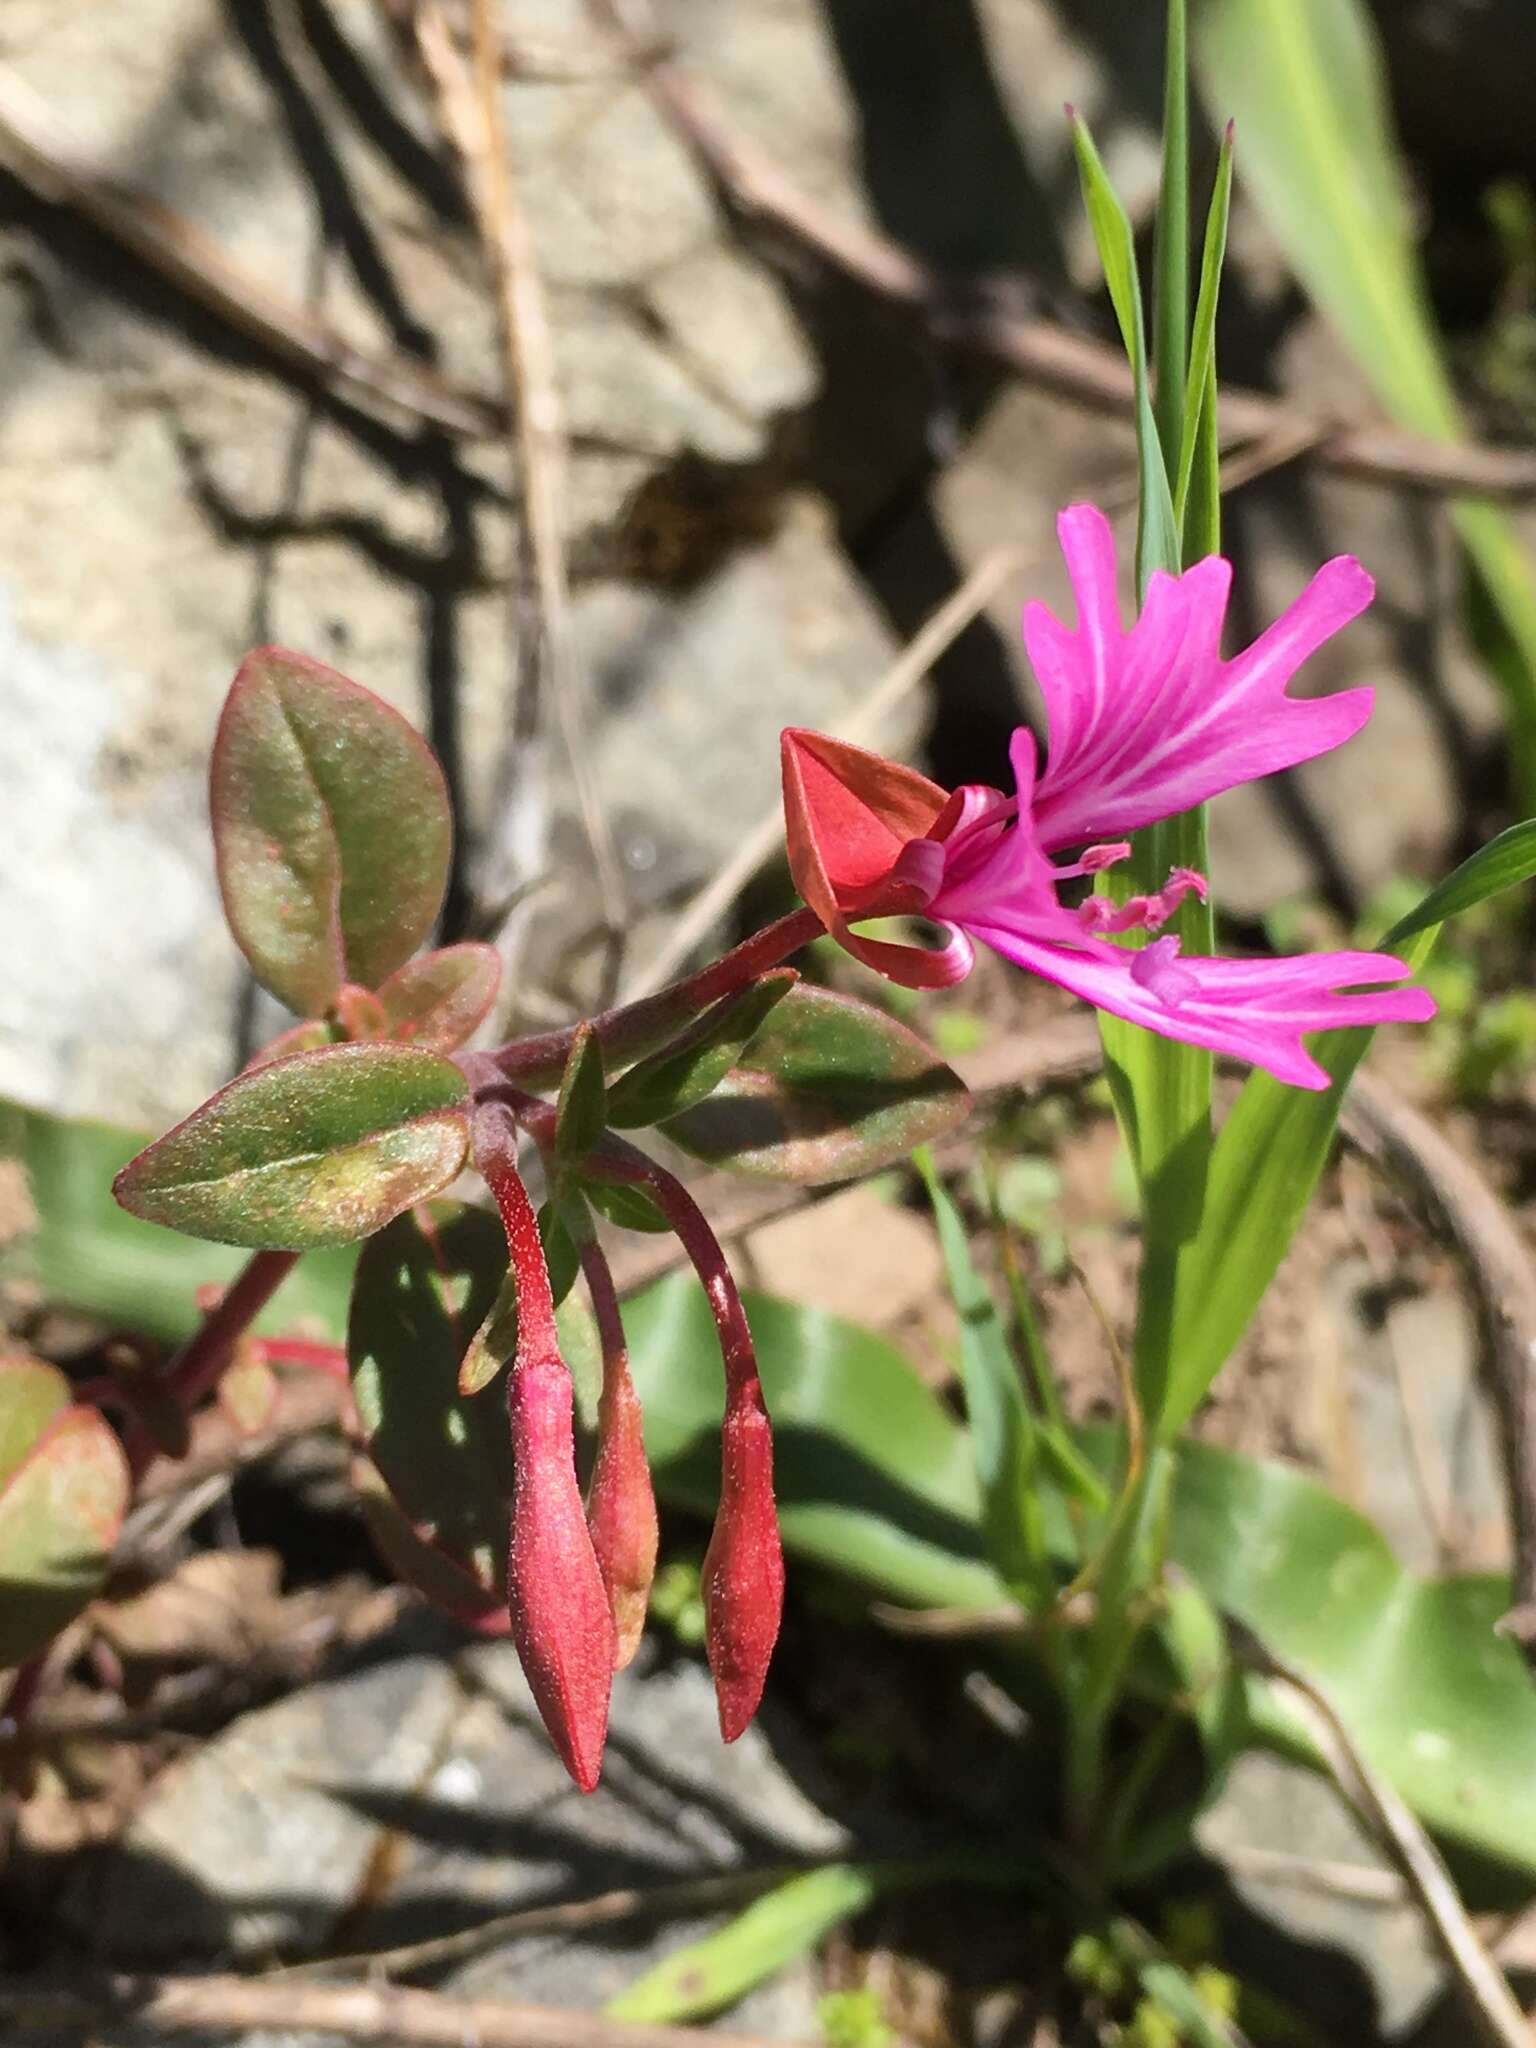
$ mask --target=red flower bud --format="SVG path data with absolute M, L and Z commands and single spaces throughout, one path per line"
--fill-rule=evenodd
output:
M 733 1389 L 722 1433 L 722 1491 L 702 1574 L 707 1653 L 715 1683 L 722 1736 L 729 1743 L 741 1734 L 757 1710 L 780 1625 L 784 1588 L 784 1564 L 773 1493 L 771 1429 L 755 1377 Z
M 630 1373 L 624 1329 L 612 1275 L 600 1245 L 593 1236 L 581 1245 L 581 1261 L 601 1340 L 604 1372 L 598 1412 L 598 1445 L 588 1496 L 588 1524 L 611 1606 L 615 1630 L 615 1669 L 622 1669 L 633 1659 L 643 1632 L 659 1542 L 655 1499 L 645 1455 L 641 1408 Z
M 558 1355 L 519 1360 L 509 1379 L 509 1401 L 515 1466 L 508 1579 L 512 1629 L 522 1664 L 545 1726 L 572 1777 L 584 1792 L 595 1789 L 601 1769 L 614 1664 L 614 1630 L 608 1595 L 589 1533 L 574 1464 L 572 1381 Z
M 631 1661 L 643 1635 L 650 1589 L 655 1573 L 658 1544 L 657 1508 L 644 1450 L 641 1407 L 622 1352 L 614 1363 L 605 1360 L 604 1385 L 599 1407 L 598 1447 L 588 1496 L 588 1524 L 609 1600 L 615 1632 L 614 1669 L 621 1669 Z
M 589 1532 L 575 1468 L 572 1380 L 558 1349 L 553 1300 L 536 1215 L 516 1166 L 516 1126 L 505 1106 L 486 1103 L 477 1108 L 472 1127 L 474 1157 L 501 1211 L 517 1293 L 518 1333 L 508 1392 L 514 1466 L 508 1589 L 513 1636 L 541 1717 L 572 1778 L 585 1792 L 595 1789 L 601 1768 L 614 1663 L 614 1628 L 604 1581 Z

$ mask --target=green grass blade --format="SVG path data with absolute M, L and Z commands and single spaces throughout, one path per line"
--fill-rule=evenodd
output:
M 706 2017 L 724 2010 L 812 1948 L 835 1926 L 862 1910 L 890 1886 L 895 1867 L 886 1873 L 874 1864 L 846 1862 L 798 1874 L 756 1900 L 719 1930 L 666 1956 L 605 2006 L 608 2016 L 633 2023 L 670 2024 Z
M 1035 1420 L 1027 1403 L 1022 1378 L 994 1299 L 972 1260 L 963 1221 L 940 1181 L 925 1148 L 913 1155 L 933 1208 L 951 1296 L 960 1319 L 962 1376 L 982 1499 L 982 1519 L 989 1561 L 1005 1580 L 1033 1602 L 1043 1603 L 1053 1589 L 1039 1494 L 1039 1460 Z
M 1138 591 L 1143 593 L 1151 573 L 1158 568 L 1178 569 L 1180 557 L 1171 491 L 1151 399 L 1148 360 L 1139 273 L 1130 221 L 1109 179 L 1085 121 L 1073 115 L 1072 130 L 1083 195 L 1110 297 L 1134 375 L 1140 487 L 1140 515 L 1137 546 Z
M 1137 1341 L 1141 1396 L 1152 1419 L 1159 1413 L 1168 1368 L 1164 1348 L 1180 1247 L 1198 1229 L 1210 1143 L 1211 1059 L 1205 1051 L 1166 1040 L 1109 1016 L 1100 1017 L 1111 1091 L 1138 1178 L 1144 1226 L 1143 1325 Z M 1138 272 L 1130 224 L 1084 123 L 1074 117 L 1073 130 L 1085 203 L 1135 381 L 1141 501 L 1137 551 L 1137 588 L 1142 595 L 1154 570 L 1179 571 L 1184 555 L 1150 396 Z M 1202 809 L 1136 834 L 1132 859 L 1104 883 L 1116 898 L 1159 888 L 1174 865 L 1207 871 L 1206 827 Z M 1191 954 L 1213 950 L 1210 911 L 1191 896 L 1168 927 Z
M 1229 122 L 1220 150 L 1216 178 L 1207 220 L 1200 279 L 1184 394 L 1174 513 L 1182 538 L 1182 559 L 1186 564 L 1216 550 L 1219 540 L 1219 491 L 1212 491 L 1210 471 L 1219 453 L 1216 427 L 1215 327 L 1226 244 L 1233 170 L 1233 128 Z M 1199 498 L 1195 519 L 1191 519 L 1192 496 Z
M 1219 119 L 1235 114 L 1243 134 L 1246 186 L 1262 207 L 1298 278 L 1335 325 L 1393 418 L 1413 430 L 1450 440 L 1462 436 L 1463 423 L 1437 338 L 1418 265 L 1377 40 L 1364 0 L 1207 0 L 1197 19 L 1196 52 L 1208 102 Z M 1524 808 L 1536 804 L 1536 587 L 1529 562 L 1505 514 L 1486 502 L 1458 501 L 1452 514 L 1481 586 L 1504 629 L 1507 657 L 1493 665 L 1508 698 L 1515 783 Z
M 1168 0 L 1167 13 L 1161 182 L 1154 243 L 1153 302 L 1154 361 L 1156 382 L 1154 410 L 1167 475 L 1178 474 L 1187 433 L 1183 403 L 1189 355 L 1189 249 L 1190 241 L 1187 17 L 1185 0 Z
M 1393 926 L 1379 943 L 1383 950 L 1393 951 L 1456 915 L 1513 886 L 1536 876 L 1536 819 L 1528 819 L 1505 830 L 1471 856 L 1425 896 L 1417 906 Z

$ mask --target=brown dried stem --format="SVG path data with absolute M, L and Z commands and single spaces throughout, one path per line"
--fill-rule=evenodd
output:
M 499 432 L 499 409 L 490 397 L 454 386 L 400 353 L 359 348 L 317 314 L 288 299 L 236 263 L 198 226 L 156 199 L 124 186 L 80 156 L 47 108 L 14 73 L 0 67 L 0 164 L 40 201 L 73 211 L 180 293 L 334 395 L 394 424 L 403 416 L 462 438 L 485 439 Z

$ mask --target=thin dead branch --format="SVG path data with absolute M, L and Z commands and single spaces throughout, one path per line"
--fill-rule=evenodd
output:
M 151 2035 L 169 2036 L 270 2031 L 325 2034 L 395 2048 L 553 2048 L 698 2048 L 698 2032 L 686 2027 L 627 2023 L 594 2013 L 477 1998 L 460 1998 L 401 1986 L 337 1986 L 233 1975 L 183 1976 L 118 1976 L 87 1985 L 0 1984 L 0 2019 L 14 2027 L 91 2037 L 126 2024 Z M 766 2048 L 754 2037 L 711 2034 L 711 2048 Z
M 723 204 L 742 223 L 766 229 L 881 299 L 908 307 L 928 323 L 936 339 L 994 362 L 1026 381 L 1092 408 L 1128 415 L 1133 402 L 1132 376 L 1121 351 L 1020 309 L 1018 287 L 1005 280 L 957 285 L 880 231 L 833 216 L 809 198 L 769 155 L 737 137 L 708 110 L 691 78 L 673 56 L 645 59 L 659 41 L 648 15 L 629 0 L 591 0 L 603 23 L 629 38 L 638 72 L 655 104 L 713 184 Z M 1252 390 L 1223 386 L 1220 396 L 1221 426 L 1227 447 L 1267 446 L 1266 466 L 1276 466 L 1276 452 L 1338 472 L 1427 493 L 1519 498 L 1536 494 L 1536 451 L 1434 439 L 1311 413 L 1305 407 Z
M 493 0 L 472 0 L 472 64 L 465 64 L 439 0 L 421 0 L 415 15 L 422 59 L 437 92 L 444 123 L 460 156 L 494 283 L 511 434 L 522 491 L 523 514 L 537 600 L 537 629 L 542 660 L 529 672 L 534 704 L 517 723 L 537 728 L 539 699 L 546 684 L 568 758 L 608 933 L 615 939 L 624 929 L 627 898 L 619 857 L 593 775 L 587 741 L 594 722 L 590 695 L 572 632 L 564 529 L 566 437 L 553 342 L 531 229 L 512 161 L 503 102 L 498 28 Z
M 401 354 L 358 347 L 313 312 L 281 295 L 235 262 L 198 226 L 152 197 L 128 188 L 85 161 L 54 121 L 49 110 L 15 73 L 0 67 L 0 164 L 38 199 L 78 215 L 175 290 L 331 394 L 393 424 L 425 424 L 460 438 L 487 439 L 501 431 L 501 411 L 492 397 L 452 385 Z
M 496 1915 L 456 1932 L 388 1949 L 325 1957 L 288 1966 L 268 1974 L 289 1983 L 339 1974 L 353 1974 L 396 1979 L 461 1960 L 512 1941 L 539 1935 L 563 1935 L 633 1922 L 677 1918 L 742 1906 L 796 1874 L 797 1866 L 782 1866 L 773 1869 L 731 1872 L 645 1887 L 629 1887 Z
M 1239 1621 L 1228 1617 L 1236 1657 L 1282 1692 L 1302 1720 L 1337 1787 L 1395 1868 L 1424 1914 L 1486 2039 L 1500 2048 L 1531 2048 L 1528 2022 L 1501 1971 L 1481 1943 L 1444 1864 L 1423 1828 L 1390 1784 L 1367 1761 L 1325 1689 L 1304 1672 L 1284 1661 Z
M 1536 1666 L 1536 1264 L 1506 1206 L 1474 1166 L 1415 1108 L 1398 1098 L 1377 1077 L 1361 1071 L 1353 1081 L 1345 1106 L 1345 1132 L 1363 1153 L 1409 1186 L 1439 1231 L 1449 1239 L 1463 1262 L 1483 1335 L 1483 1353 L 1498 1421 L 1514 1541 L 1511 1610 L 1501 1625 Z

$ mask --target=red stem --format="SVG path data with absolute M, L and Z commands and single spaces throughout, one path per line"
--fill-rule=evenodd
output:
M 610 1066 L 638 1058 L 665 1045 L 701 1011 L 781 963 L 824 930 L 820 919 L 808 908 L 801 908 L 765 927 L 698 973 L 639 1001 L 611 1009 L 590 1022 Z M 578 1026 L 522 1039 L 489 1053 L 471 1056 L 505 1078 L 531 1088 L 552 1086 L 563 1074 Z
M 296 1252 L 264 1251 L 255 1253 L 188 1341 L 174 1354 L 163 1375 L 163 1388 L 184 1414 L 189 1414 L 201 1398 L 216 1384 L 237 1342 L 265 1307 L 299 1259 Z M 157 1446 L 140 1423 L 131 1419 L 123 1435 L 131 1476 L 136 1484 L 157 1454 Z
M 502 1102 L 482 1102 L 476 1109 L 472 1125 L 472 1151 L 475 1163 L 497 1203 L 507 1240 L 510 1264 L 516 1276 L 518 1317 L 517 1363 L 529 1357 L 559 1356 L 553 1297 L 536 1213 L 517 1167 L 517 1123 L 510 1108 Z M 554 1111 L 547 1110 L 552 1124 Z

